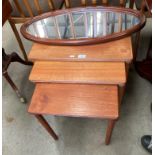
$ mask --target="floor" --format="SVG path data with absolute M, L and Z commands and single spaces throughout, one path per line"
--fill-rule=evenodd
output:
M 139 76 L 132 66 L 129 73 L 129 77 L 127 85 L 126 93 L 124 97 L 121 109 L 121 116 L 115 127 L 112 137 L 110 145 L 106 146 L 104 143 L 104 139 L 106 127 L 106 120 L 93 119 L 60 117 L 46 116 L 48 122 L 52 125 L 59 137 L 59 141 L 54 141 L 34 117 L 27 113 L 28 104 L 22 104 L 17 97 L 4 78 L 2 86 L 3 92 L 2 98 L 3 102 L 2 106 L 3 110 L 2 114 L 3 116 L 3 155 L 74 155 L 147 155 L 148 153 L 142 148 L 140 140 L 142 135 L 151 134 L 151 115 L 150 106 L 152 95 L 152 91 L 151 84 L 147 81 Z M 17 85 L 29 104 L 35 85 L 28 80 L 29 74 L 31 70 L 31 66 L 25 66 L 14 62 L 9 68 L 9 74 Z M 21 56 L 17 42 L 9 24 L 7 22 L 3 28 L 2 44 L 7 53 L 15 51 Z M 138 54 L 138 59 L 143 59 L 148 45 L 148 39 L 151 34 L 151 22 L 149 19 L 142 33 L 141 43 Z M 30 50 L 32 43 L 22 37 L 26 51 Z

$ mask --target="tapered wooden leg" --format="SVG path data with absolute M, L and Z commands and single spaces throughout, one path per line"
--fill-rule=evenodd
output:
M 131 64 L 132 63 L 125 63 L 125 67 L 126 75 L 126 79 L 128 79 L 128 75 Z
M 26 103 L 26 99 L 23 97 L 22 96 L 19 90 L 14 83 L 10 77 L 7 72 L 3 72 L 3 75 L 13 89 L 16 93 L 22 103 Z
M 126 85 L 119 85 L 118 87 L 118 91 L 119 103 L 119 107 L 121 105 L 123 97 L 125 93 L 125 91 Z
M 14 23 L 10 20 L 9 21 L 10 25 L 13 31 L 18 42 L 20 48 L 24 57 L 25 61 L 28 61 L 27 55 L 22 42 L 20 36 L 16 27 Z
M 108 125 L 106 133 L 105 143 L 107 146 L 110 142 L 111 137 L 113 129 L 115 124 L 115 120 L 108 120 Z
M 140 31 L 136 33 L 136 37 L 135 40 L 136 38 L 135 42 L 135 46 L 133 52 L 134 50 L 133 57 L 133 61 L 135 62 L 137 57 L 139 45 L 140 43 Z
M 35 115 L 35 116 L 38 120 L 48 132 L 55 140 L 58 140 L 58 137 L 48 123 L 42 115 Z

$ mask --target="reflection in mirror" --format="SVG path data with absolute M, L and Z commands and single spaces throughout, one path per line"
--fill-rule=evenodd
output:
M 30 34 L 34 36 L 39 38 L 60 39 L 72 39 L 89 38 L 104 37 L 102 36 L 112 35 L 112 34 L 121 32 L 127 30 L 140 23 L 140 20 L 135 16 L 131 14 L 124 13 L 118 12 L 108 12 L 99 10 L 99 11 L 94 10 L 92 11 L 76 11 L 69 13 L 64 14 L 55 16 L 53 16 L 34 22 L 27 27 L 26 31 Z
M 85 18 L 86 14 L 84 13 L 72 13 L 71 16 L 72 16 L 73 30 L 75 37 L 76 38 L 82 38 L 86 36 L 87 31 L 86 28 L 87 30 L 86 26 L 88 26 L 86 24 L 87 20 L 85 23 Z

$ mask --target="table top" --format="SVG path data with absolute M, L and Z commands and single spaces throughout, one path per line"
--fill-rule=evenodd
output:
M 21 32 L 25 38 L 37 42 L 45 44 L 56 45 L 83 45 L 101 43 L 114 40 L 119 39 L 123 37 L 128 36 L 135 32 L 140 30 L 145 24 L 145 16 L 139 11 L 125 8 L 111 7 L 104 7 L 101 6 L 97 7 L 88 7 L 69 9 L 64 9 L 45 13 L 33 18 L 22 25 Z
M 117 119 L 119 115 L 118 94 L 118 90 L 117 86 L 111 85 L 99 85 L 67 84 L 61 84 L 37 83 L 34 91 L 30 105 L 28 109 L 28 112 L 35 114 L 41 114 L 58 115 L 63 116 L 84 117 L 93 117 L 100 118 Z
M 105 43 L 101 44 L 92 45 L 74 46 L 54 46 L 46 45 L 35 43 L 32 46 L 32 50 L 31 48 L 30 52 L 28 56 L 28 59 L 34 62 L 37 61 L 100 61 L 125 62 L 129 63 L 132 61 L 133 57 L 132 46 L 131 37 L 129 37 L 115 41 Z
M 36 62 L 34 65 L 30 74 L 29 80 L 34 82 L 36 83 L 41 82 L 48 83 L 46 82 L 55 83 L 69 83 L 90 84 L 109 84 L 124 85 L 126 82 L 126 75 L 125 64 L 120 62 L 70 62 L 44 62 L 40 61 L 42 62 Z

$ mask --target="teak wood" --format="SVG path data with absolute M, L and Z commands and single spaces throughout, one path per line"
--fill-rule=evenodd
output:
M 117 86 L 113 85 L 112 86 L 106 85 L 96 85 L 74 84 L 61 84 L 41 83 L 37 83 L 36 86 L 35 90 L 32 97 L 31 103 L 28 109 L 28 112 L 35 114 L 42 114 L 57 115 L 64 116 L 85 117 L 107 118 L 110 119 L 117 119 L 119 115 L 118 102 L 118 95 Z
M 108 145 L 110 142 L 111 137 L 114 126 L 116 121 L 114 120 L 108 120 L 108 125 L 107 129 L 106 134 L 105 144 Z
M 67 84 L 52 84 L 38 83 L 33 94 L 32 99 L 30 105 L 28 109 L 28 112 L 34 114 L 35 116 L 43 126 L 50 134 L 55 140 L 59 139 L 42 115 L 43 114 L 58 115 L 63 116 L 80 117 L 84 117 L 108 119 L 108 124 L 106 136 L 105 140 L 105 144 L 107 145 L 111 142 L 110 141 L 111 136 L 114 125 L 115 119 L 116 121 L 119 116 L 118 91 L 118 89 L 116 85 L 99 85 Z
M 36 62 L 33 67 L 30 75 L 29 80 L 35 82 L 42 82 L 61 83 L 76 83 L 95 84 L 109 84 L 124 85 L 126 82 L 126 77 L 125 64 L 121 62 L 47 62 L 39 61 L 41 62 Z
M 46 45 L 35 43 L 33 44 L 29 54 L 28 56 L 29 60 L 34 61 L 32 62 L 39 61 L 121 61 L 129 63 L 131 62 L 133 58 L 132 45 L 131 41 L 131 37 L 129 37 L 115 41 L 110 42 L 102 44 L 91 45 L 83 46 L 54 46 Z M 79 58 L 79 55 L 83 55 L 86 56 L 82 59 Z

